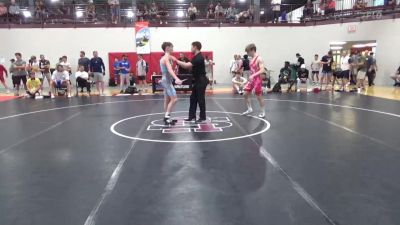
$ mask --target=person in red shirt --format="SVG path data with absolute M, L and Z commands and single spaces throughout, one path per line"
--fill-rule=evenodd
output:
M 9 88 L 7 85 L 5 81 L 4 75 L 5 73 L 5 77 L 8 78 L 8 73 L 6 68 L 1 64 L 0 65 L 0 81 L 6 89 L 6 92 L 7 94 L 10 93 Z

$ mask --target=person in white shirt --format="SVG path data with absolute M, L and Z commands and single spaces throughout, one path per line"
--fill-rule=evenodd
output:
M 69 72 L 67 73 L 71 74 L 71 65 L 67 60 L 67 56 L 62 56 L 61 61 L 59 64 L 60 65 L 62 65 L 64 69 L 64 71 Z
M 311 64 L 311 70 L 312 72 L 311 79 L 314 85 L 315 84 L 319 81 L 319 73 L 321 66 L 320 59 L 319 61 L 319 56 L 320 55 L 316 54 L 315 53 L 314 60 Z M 315 76 L 316 78 L 316 79 L 314 78 Z
M 193 21 L 196 19 L 197 9 L 193 4 L 194 3 L 190 3 L 190 7 L 188 9 L 188 15 L 190 20 Z
M 83 92 L 83 88 L 86 88 L 88 93 L 90 94 L 91 90 L 90 89 L 89 75 L 88 72 L 85 71 L 85 69 L 83 65 L 81 65 L 80 67 L 79 65 L 79 70 L 75 73 L 76 81 L 78 85 L 79 88 L 81 88 L 81 93 Z
M 61 65 L 58 65 L 57 68 L 58 69 L 54 71 L 51 78 L 51 85 L 53 88 L 53 97 L 56 93 L 56 88 L 61 88 L 66 87 L 67 89 L 68 98 L 69 97 L 71 97 L 70 90 L 70 77 L 68 72 L 63 69 L 65 68 Z
M 272 22 L 274 23 L 278 23 L 279 22 L 279 18 L 281 13 L 281 0 L 271 0 L 271 4 L 273 13 L 273 18 Z
M 348 83 L 350 78 L 350 74 L 351 60 L 350 56 L 347 51 L 343 51 L 341 59 L 341 66 L 340 64 L 341 72 L 340 77 L 342 81 L 341 88 L 342 91 L 345 91 L 345 88 Z
M 234 58 L 231 60 L 230 65 L 230 73 L 232 76 L 233 78 L 236 74 L 236 72 L 239 68 L 238 69 L 237 59 L 237 55 L 234 55 Z
M 247 79 L 243 77 L 242 77 L 238 72 L 232 80 L 233 87 L 238 94 L 243 95 L 244 91 L 243 89 L 246 83 L 247 83 Z
M 213 66 L 216 64 L 213 62 L 214 61 L 210 59 L 208 55 L 206 55 L 205 58 L 205 63 L 206 75 L 210 82 L 210 85 L 211 89 L 214 81 L 213 76 Z
M 138 55 L 138 60 L 136 64 L 136 73 L 138 80 L 139 88 L 140 90 L 144 90 L 146 88 L 147 84 L 146 80 L 147 70 L 147 62 L 143 59 L 143 55 Z

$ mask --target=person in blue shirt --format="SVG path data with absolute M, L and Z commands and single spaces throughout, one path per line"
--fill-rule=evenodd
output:
M 90 61 L 90 68 L 89 68 L 92 75 L 93 75 L 94 81 L 96 84 L 97 91 L 99 92 L 101 96 L 104 96 L 104 82 L 105 70 L 105 66 L 103 62 L 102 58 L 98 57 L 98 53 L 97 51 L 93 51 L 93 57 Z M 101 88 L 101 93 L 100 90 L 100 86 Z
M 131 65 L 128 59 L 127 55 L 122 55 L 123 59 L 119 62 L 119 66 L 118 66 L 120 77 L 120 86 L 121 90 L 120 93 L 124 93 L 125 87 L 125 80 L 127 85 L 129 84 L 129 76 L 131 69 Z

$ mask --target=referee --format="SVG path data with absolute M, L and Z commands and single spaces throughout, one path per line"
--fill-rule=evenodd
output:
M 175 59 L 178 65 L 184 68 L 188 69 L 192 69 L 193 78 L 192 92 L 190 98 L 190 102 L 189 117 L 185 121 L 190 121 L 194 120 L 198 123 L 204 122 L 206 119 L 206 113 L 205 92 L 206 88 L 209 81 L 206 76 L 205 65 L 205 61 L 203 56 L 200 51 L 202 47 L 200 42 L 197 41 L 192 43 L 191 52 L 195 55 L 190 62 L 183 62 Z M 200 111 L 200 118 L 196 121 L 196 116 L 197 104 L 199 105 Z

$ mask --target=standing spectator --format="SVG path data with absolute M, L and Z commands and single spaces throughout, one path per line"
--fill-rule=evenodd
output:
M 332 67 L 334 61 L 333 60 L 333 55 L 332 51 L 328 51 L 328 54 L 322 57 L 321 61 L 320 62 L 322 65 L 322 70 L 320 80 L 320 88 L 322 91 L 322 88 L 324 80 L 326 81 L 326 87 L 331 82 L 331 78 L 333 74 Z M 332 84 L 332 89 L 334 88 L 334 84 Z
M 3 2 L 0 2 L 0 17 L 5 17 L 7 15 L 8 11 L 7 7 L 6 6 Z
M 309 17 L 313 15 L 314 13 L 314 8 L 313 4 L 311 0 L 307 0 L 307 2 L 305 6 L 304 5 L 303 13 L 303 17 Z
M 296 62 L 297 69 L 301 67 L 301 65 L 305 64 L 304 58 L 302 57 L 301 56 L 299 53 L 296 53 L 297 63 Z
M 39 67 L 42 74 L 42 81 L 41 83 L 43 88 L 45 78 L 48 82 L 50 88 L 51 78 L 50 65 L 50 61 L 44 58 L 46 57 L 42 54 L 43 55 L 40 55 Z
M 224 15 L 225 14 L 224 9 L 221 3 L 222 2 L 218 2 L 215 8 L 215 13 L 217 18 L 222 18 Z
M 3 85 L 5 87 L 7 95 L 9 93 L 10 93 L 9 87 L 7 86 L 4 76 L 4 74 L 7 79 L 8 77 L 7 69 L 1 64 L 0 65 L 0 81 Z
M 234 55 L 234 57 L 231 61 L 230 64 L 229 71 L 231 75 L 231 77 L 234 77 L 236 75 L 236 71 L 239 69 L 238 66 L 237 61 L 238 55 Z
M 356 85 L 357 81 L 357 75 L 358 69 L 359 57 L 357 53 L 355 52 L 354 51 L 351 55 L 351 81 L 350 81 L 352 85 Z
M 143 59 L 143 55 L 139 54 L 138 56 L 138 60 L 136 64 L 136 70 L 138 81 L 140 91 L 141 90 L 145 90 L 147 85 L 146 78 L 147 73 L 148 71 L 148 67 L 147 62 Z
M 365 56 L 367 52 L 363 53 L 359 52 L 358 54 L 359 58 L 358 63 L 357 82 L 357 87 L 359 90 L 360 92 L 360 87 L 362 91 L 363 90 L 365 89 L 365 85 L 364 84 L 366 76 L 367 70 L 367 60 Z
M 248 10 L 248 15 L 251 22 L 254 22 L 255 8 L 253 4 L 251 4 Z
M 215 8 L 213 3 L 212 2 L 208 5 L 207 12 L 207 19 L 210 19 L 215 18 Z
M 340 77 L 342 78 L 342 84 L 341 82 L 342 87 L 342 91 L 345 91 L 345 87 L 348 82 L 350 78 L 350 72 L 351 58 L 347 51 L 343 51 L 341 59 L 341 66 L 340 64 L 341 73 Z
M 129 60 L 128 62 L 128 57 L 125 55 L 122 56 L 123 59 L 119 62 L 120 80 L 120 89 L 121 89 L 120 93 L 124 93 L 125 89 L 125 81 L 129 86 L 129 75 L 131 70 L 131 66 Z
M 178 75 L 186 74 L 190 74 L 190 69 L 185 68 L 181 66 L 178 64 L 176 65 L 178 70 Z M 179 60 L 186 63 L 191 61 L 186 57 L 184 53 L 181 52 L 180 55 Z
M 327 0 L 327 3 L 325 13 L 326 15 L 331 14 L 333 14 L 336 10 L 336 4 L 335 0 Z
M 250 65 L 250 59 L 249 61 L 248 56 L 247 54 L 243 56 L 245 58 L 242 61 L 243 72 L 243 76 L 248 80 L 251 74 Z
M 396 86 L 400 86 L 400 65 L 399 67 L 395 73 L 394 75 L 390 76 L 394 81 L 395 82 L 394 84 L 395 88 Z
M 103 60 L 98 56 L 98 52 L 97 51 L 93 51 L 93 58 L 91 59 L 89 69 L 92 74 L 93 74 L 94 82 L 96 83 L 96 87 L 98 92 L 101 96 L 104 96 L 104 82 L 105 70 L 105 66 Z
M 208 55 L 206 55 L 205 58 L 205 63 L 206 75 L 210 82 L 210 86 L 212 89 L 212 85 L 214 81 L 213 72 L 213 66 L 216 64 L 213 62 L 214 61 L 210 59 Z
M 14 69 L 15 71 L 14 67 L 15 59 L 11 59 L 10 62 L 11 64 L 9 68 L 9 72 L 11 76 L 13 85 L 13 89 L 15 90 L 16 86 L 17 83 L 16 78 L 14 74 Z
M 62 56 L 61 59 L 61 63 L 60 61 L 59 65 L 63 66 L 64 70 L 65 71 L 67 71 L 70 75 L 72 71 L 71 70 L 71 65 L 67 60 L 67 56 Z
M 79 70 L 79 67 L 82 66 L 84 67 L 84 71 L 87 72 L 89 72 L 90 60 L 90 59 L 85 56 L 85 52 L 84 51 L 80 51 L 80 58 L 78 60 L 78 66 L 77 70 Z
M 13 70 L 13 75 L 15 76 L 16 86 L 15 92 L 15 96 L 19 96 L 20 83 L 22 82 L 24 86 L 24 89 L 27 90 L 26 84 L 27 80 L 26 62 L 23 59 L 22 61 L 22 57 L 21 53 L 15 53 L 16 61 L 14 62 L 12 70 Z
M 30 75 L 28 81 L 27 79 L 27 84 L 26 97 L 35 98 L 36 95 L 40 95 L 40 93 L 39 92 L 42 86 L 40 79 L 36 77 L 36 75 L 34 71 L 30 71 Z
M 84 70 L 84 66 L 82 65 L 80 66 L 79 66 L 78 70 L 75 74 L 77 85 L 78 83 L 78 88 L 81 88 L 81 93 L 83 92 L 83 88 L 86 88 L 90 96 L 91 89 L 90 91 L 90 87 L 91 88 L 89 80 L 89 73 Z
M 54 97 L 56 95 L 56 91 L 57 87 L 58 89 L 66 87 L 67 89 L 67 96 L 70 97 L 71 97 L 71 91 L 70 93 L 71 88 L 70 81 L 70 77 L 68 72 L 63 69 L 65 68 L 61 65 L 58 65 L 56 70 L 53 72 L 52 77 L 52 81 L 51 85 L 53 89 L 53 93 L 52 97 Z
M 281 13 L 281 0 L 271 0 L 272 12 L 272 18 L 273 16 L 272 21 L 273 23 L 277 23 L 279 22 L 279 18 Z
M 231 22 L 234 22 L 236 19 L 236 14 L 238 14 L 238 13 L 237 9 L 236 9 L 234 4 L 231 4 L 227 10 L 226 14 L 226 18 Z
M 21 11 L 19 6 L 16 2 L 15 0 L 11 0 L 10 3 L 11 3 L 9 7 L 9 13 L 11 16 L 15 16 L 16 17 L 20 15 Z
M 319 73 L 321 65 L 320 62 L 318 54 L 315 54 L 314 59 L 315 60 L 311 63 L 312 77 L 311 77 L 313 84 L 315 84 L 319 81 Z
M 96 9 L 94 4 L 93 3 L 89 3 L 86 8 L 86 14 L 88 21 L 95 22 L 97 21 L 96 16 Z
M 120 5 L 119 0 L 108 0 L 108 3 L 110 7 L 111 16 L 111 20 L 113 24 L 117 24 L 119 19 L 119 17 Z
M 192 2 L 191 4 L 190 2 L 190 7 L 188 9 L 188 15 L 190 20 L 193 21 L 196 19 L 197 9 Z
M 378 69 L 377 65 L 376 60 L 374 57 L 374 53 L 372 51 L 367 58 L 367 72 L 368 82 L 369 86 L 373 86 L 374 84 L 374 80 L 376 76 L 376 72 Z
M 119 59 L 116 57 L 114 60 L 113 68 L 114 70 L 114 74 L 115 84 L 118 84 L 119 78 Z

